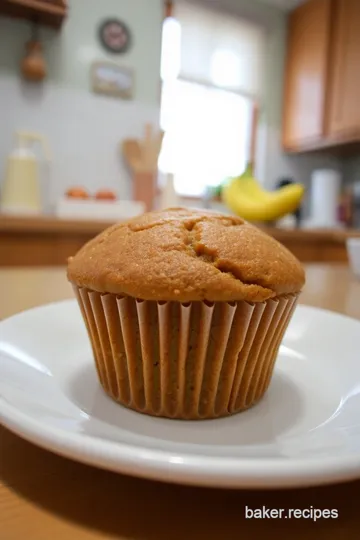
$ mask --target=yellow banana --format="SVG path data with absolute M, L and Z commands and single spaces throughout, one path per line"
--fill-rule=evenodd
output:
M 279 219 L 287 214 L 294 212 L 299 206 L 304 195 L 305 189 L 302 184 L 293 184 L 285 186 L 274 192 L 269 192 L 261 188 L 256 179 L 252 176 L 251 167 L 248 165 L 245 171 L 240 177 L 230 179 L 222 188 L 222 199 L 231 211 L 248 221 L 274 221 Z

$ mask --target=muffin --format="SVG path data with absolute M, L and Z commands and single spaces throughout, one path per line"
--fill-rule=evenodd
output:
M 129 221 L 112 226 L 86 244 L 68 263 L 68 279 L 73 285 L 90 340 L 100 383 L 109 396 L 126 407 L 149 415 L 183 419 L 200 419 L 221 417 L 243 411 L 259 401 L 269 386 L 280 344 L 294 310 L 305 279 L 301 264 L 285 247 L 256 227 L 239 218 L 208 211 L 176 208 L 163 211 L 148 213 Z

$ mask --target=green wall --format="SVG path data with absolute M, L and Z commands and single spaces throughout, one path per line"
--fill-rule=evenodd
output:
M 120 64 L 132 67 L 135 73 L 135 98 L 143 102 L 156 104 L 159 100 L 159 76 L 161 33 L 163 13 L 163 0 L 69 0 L 70 11 L 69 16 L 60 33 L 47 29 L 41 29 L 40 36 L 43 41 L 49 72 L 48 81 L 75 88 L 84 89 L 89 88 L 89 66 L 93 60 L 103 59 L 112 60 Z M 0 17 L 0 72 L 18 74 L 20 62 L 24 52 L 24 45 L 30 36 L 30 27 L 28 23 Z M 97 29 L 100 22 L 106 17 L 117 17 L 126 22 L 133 34 L 133 46 L 129 52 L 123 55 L 112 55 L 105 52 L 97 40 Z
M 70 0 L 70 16 L 59 34 L 47 29 L 40 29 L 49 69 L 49 80 L 61 84 L 82 89 L 89 88 L 89 65 L 93 59 L 109 59 L 134 68 L 136 77 L 136 99 L 157 104 L 159 97 L 159 72 L 161 37 L 161 28 L 163 13 L 163 0 Z M 264 109 L 266 113 L 266 123 L 278 127 L 281 120 L 282 80 L 285 51 L 287 18 L 286 13 L 275 7 L 264 4 L 257 0 L 224 0 L 214 3 L 204 0 L 197 0 L 251 19 L 264 25 L 268 32 L 267 55 L 265 62 L 264 97 Z M 30 35 L 30 27 L 28 23 L 0 17 L 0 72 L 17 73 L 24 50 L 24 45 Z M 134 46 L 127 54 L 114 56 L 107 54 L 98 43 L 96 32 L 100 21 L 111 16 L 119 17 L 128 24 L 134 35 Z

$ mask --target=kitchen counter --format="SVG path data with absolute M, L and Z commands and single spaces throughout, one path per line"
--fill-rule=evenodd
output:
M 273 227 L 271 228 L 263 227 L 264 230 L 283 244 L 298 257 L 301 262 L 340 262 L 344 263 L 348 262 L 346 242 L 349 237 L 360 237 L 360 229 L 284 229 Z
M 0 266 L 44 266 L 63 265 L 69 256 L 74 255 L 83 244 L 113 223 L 109 221 L 92 221 L 59 219 L 51 216 L 35 217 L 19 217 L 0 215 Z M 276 228 L 262 227 L 266 232 L 281 242 L 303 262 L 347 262 L 346 239 L 350 236 L 360 236 L 360 230 L 307 230 L 299 229 L 291 230 Z
M 62 219 L 50 216 L 23 217 L 0 215 L 0 233 L 27 233 L 25 234 L 37 233 L 50 234 L 55 233 L 88 234 L 96 235 L 105 228 L 113 223 L 109 221 L 96 221 L 76 220 Z
M 68 257 L 76 253 L 82 245 L 111 224 L 110 222 L 103 222 L 76 220 L 65 220 L 52 217 L 17 217 L 0 215 L 0 266 L 55 266 L 65 264 Z

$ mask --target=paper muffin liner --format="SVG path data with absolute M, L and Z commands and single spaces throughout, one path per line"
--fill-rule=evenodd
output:
M 233 414 L 250 407 L 260 400 L 269 386 L 280 344 L 297 303 L 298 295 L 281 296 L 261 303 L 237 302 L 193 302 L 187 303 L 146 301 L 109 294 L 103 294 L 82 288 L 74 287 L 91 343 L 100 383 L 108 395 L 124 406 L 149 415 L 183 419 L 197 419 L 214 418 Z

